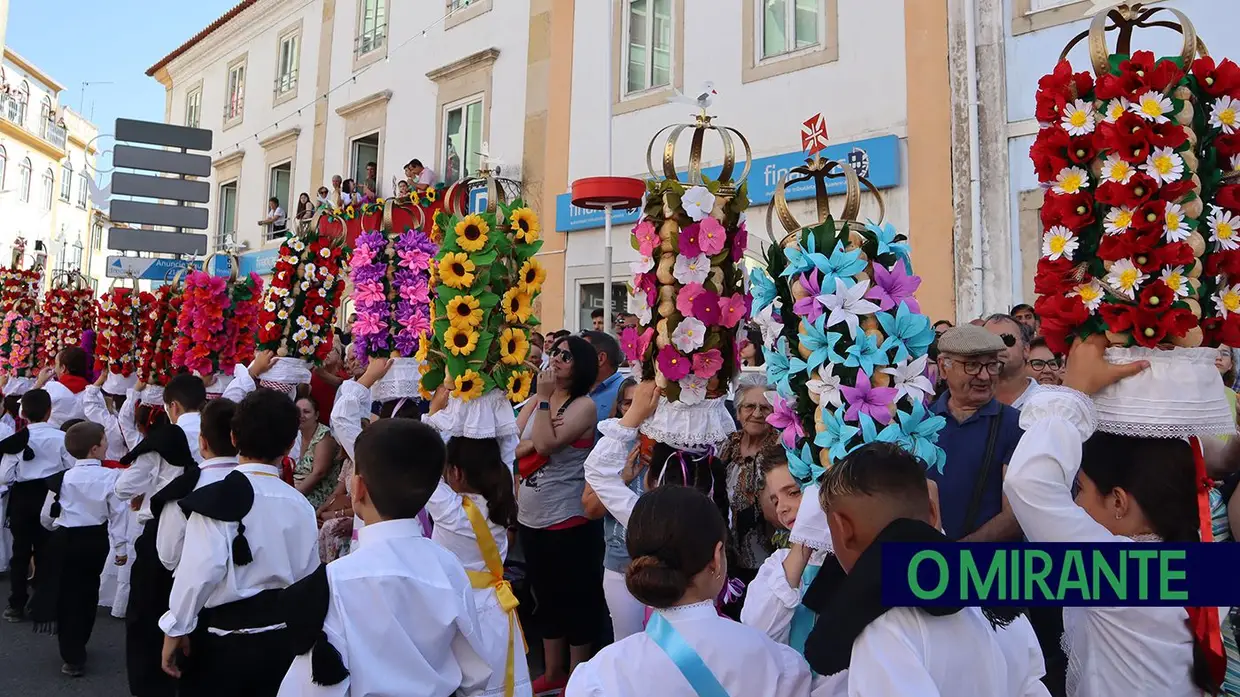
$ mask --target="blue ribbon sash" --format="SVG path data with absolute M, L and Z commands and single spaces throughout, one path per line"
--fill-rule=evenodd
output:
M 730 697 L 726 691 L 698 654 L 657 610 L 652 615 L 646 626 L 645 633 L 666 653 L 689 683 L 699 697 Z
M 789 644 L 793 648 L 799 653 L 804 655 L 806 641 L 817 619 L 816 613 L 800 603 L 796 608 L 791 622 Z M 800 593 L 802 597 L 815 579 L 821 567 L 820 565 L 807 565 L 802 574 L 800 588 Z

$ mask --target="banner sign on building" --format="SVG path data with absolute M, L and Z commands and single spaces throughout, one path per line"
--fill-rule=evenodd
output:
M 830 145 L 821 154 L 824 159 L 843 161 L 853 166 L 859 174 L 867 179 L 879 190 L 897 187 L 901 182 L 901 160 L 898 136 L 889 135 L 859 141 Z M 749 198 L 752 206 L 765 205 L 771 201 L 779 181 L 793 168 L 805 164 L 806 156 L 803 150 L 791 153 L 753 159 L 747 181 Z M 604 225 L 605 211 L 584 209 L 572 205 L 570 192 L 556 196 L 556 231 L 568 232 L 600 228 Z M 813 180 L 787 187 L 786 194 L 788 200 L 812 199 L 815 195 Z M 636 209 L 612 211 L 613 224 L 635 223 L 641 213 Z M 843 178 L 828 180 L 828 193 L 834 195 L 844 193 L 845 183 Z M 721 167 L 703 168 L 703 175 L 711 178 L 718 177 Z
M 107 256 L 106 274 L 107 278 L 128 278 L 161 282 L 170 280 L 180 271 L 191 265 L 190 261 L 166 258 L 150 258 L 126 256 Z M 192 262 L 194 268 L 201 268 L 201 262 Z
M 279 247 L 242 254 L 238 258 L 240 267 L 238 276 L 246 276 L 253 272 L 261 277 L 270 275 L 275 264 L 279 258 Z M 223 255 L 217 255 L 213 260 L 211 273 L 216 276 L 228 276 L 230 272 L 228 258 Z

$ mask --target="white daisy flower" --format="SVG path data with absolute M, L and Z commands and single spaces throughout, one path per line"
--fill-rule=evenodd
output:
M 1190 291 L 1190 287 L 1184 274 L 1184 267 L 1182 266 L 1163 268 L 1160 276 L 1160 280 L 1172 290 L 1178 298 L 1188 297 Z
M 1214 302 L 1217 310 L 1220 315 L 1225 318 L 1232 314 L 1240 313 L 1240 283 L 1232 285 L 1223 284 L 1219 286 L 1219 291 L 1213 297 Z
M 1092 104 L 1079 99 L 1066 106 L 1061 119 L 1062 128 L 1072 136 L 1083 136 L 1093 132 L 1095 128 L 1095 116 Z
M 703 344 L 706 332 L 706 326 L 702 321 L 692 317 L 685 317 L 680 322 L 672 333 L 671 338 L 672 343 L 683 353 L 688 354 L 700 348 Z
M 1131 104 L 1127 98 L 1123 97 L 1110 100 L 1104 107 L 1104 112 L 1103 121 L 1109 123 L 1114 123 L 1130 109 Z
M 1070 297 L 1079 297 L 1088 310 L 1092 313 L 1096 311 L 1101 304 L 1105 296 L 1105 290 L 1101 283 L 1096 279 L 1091 279 L 1088 283 L 1082 284 L 1075 287 L 1068 295 Z
M 1168 123 L 1170 120 L 1166 115 L 1172 111 L 1173 107 L 1171 100 L 1164 94 L 1156 90 L 1148 90 L 1138 98 L 1136 103 L 1130 105 L 1130 111 L 1149 121 L 1160 124 Z
M 1101 171 L 1102 180 L 1124 185 L 1127 185 L 1136 172 L 1136 168 L 1130 163 L 1125 160 L 1115 153 L 1111 153 L 1104 162 Z
M 1214 128 L 1220 129 L 1226 134 L 1232 134 L 1240 129 L 1240 100 L 1233 99 L 1229 96 L 1224 96 L 1213 102 L 1209 122 Z
M 1071 261 L 1074 254 L 1079 246 L 1079 242 L 1072 231 L 1063 226 L 1053 226 L 1044 236 L 1042 252 L 1044 257 L 1054 261 L 1064 258 Z
M 1211 231 L 1210 241 L 1217 243 L 1220 249 L 1229 251 L 1240 248 L 1240 216 L 1233 215 L 1221 207 L 1211 206 L 1212 210 L 1208 220 L 1208 224 Z
M 1173 183 L 1181 179 L 1184 173 L 1185 165 L 1181 156 L 1168 147 L 1162 147 L 1154 149 L 1145 163 L 1139 168 L 1162 185 Z
M 276 305 L 273 301 L 269 301 L 264 304 L 264 309 L 269 312 L 274 312 L 276 309 Z
M 1123 259 L 1113 263 L 1111 268 L 1106 277 L 1106 282 L 1115 293 L 1131 300 L 1135 299 L 1137 291 L 1144 282 L 1148 280 L 1148 275 L 1144 273 L 1128 259 Z
M 1052 191 L 1058 194 L 1076 194 L 1081 190 L 1089 187 L 1089 181 L 1088 174 L 1084 169 L 1077 167 L 1067 167 L 1060 171 L 1056 178 Z
M 1170 243 L 1185 241 L 1191 234 L 1186 215 L 1181 205 L 1168 202 L 1164 216 L 1164 239 Z

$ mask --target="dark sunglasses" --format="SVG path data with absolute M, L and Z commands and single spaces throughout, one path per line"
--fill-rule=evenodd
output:
M 570 362 L 573 360 L 573 356 L 571 352 L 565 349 L 553 348 L 546 352 L 549 357 L 553 359 L 558 359 L 566 362 Z
M 1017 340 L 1015 336 L 1007 333 L 999 334 L 1005 345 L 1010 348 L 1016 345 Z

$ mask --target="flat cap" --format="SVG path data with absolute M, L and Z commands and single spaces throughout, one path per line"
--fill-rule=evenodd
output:
M 975 356 L 1002 352 L 1006 347 L 1002 339 L 985 328 L 967 324 L 949 329 L 940 336 L 937 344 L 939 352 L 961 356 Z

